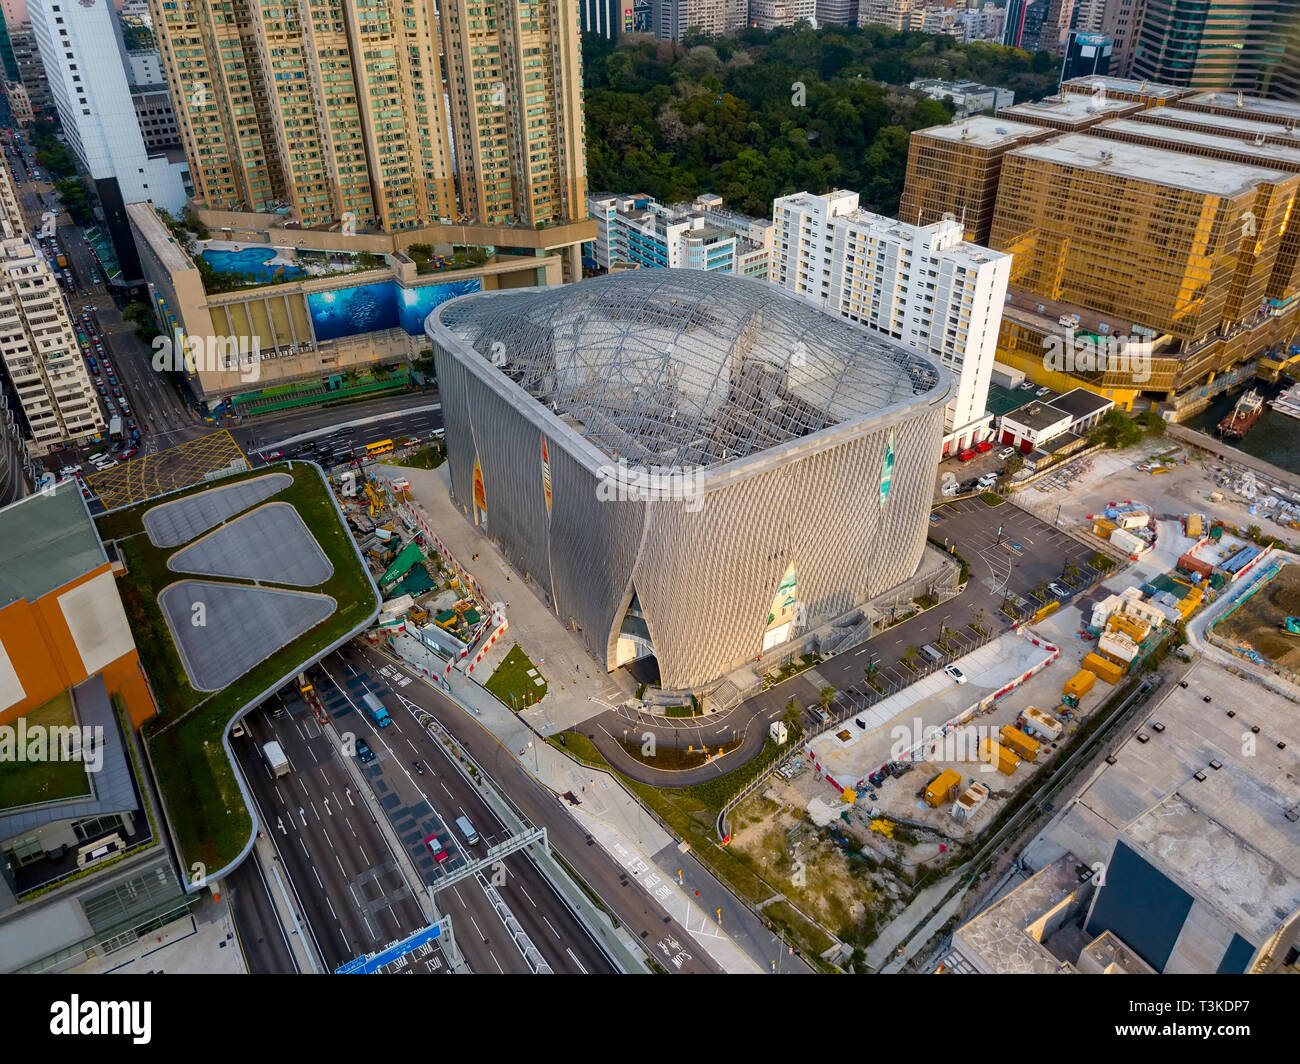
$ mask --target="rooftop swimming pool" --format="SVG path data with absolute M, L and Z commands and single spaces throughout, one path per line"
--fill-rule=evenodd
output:
M 293 278 L 307 275 L 306 271 L 296 266 L 268 265 L 277 255 L 277 249 L 262 246 L 246 248 L 235 251 L 220 249 L 205 249 L 201 255 L 215 271 L 240 275 L 251 275 L 260 280 L 270 280 L 278 276 Z

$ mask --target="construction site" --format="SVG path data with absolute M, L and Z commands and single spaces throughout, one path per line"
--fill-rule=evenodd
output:
M 1283 564 L 1271 576 L 1266 573 L 1258 585 L 1245 596 L 1240 603 L 1212 626 L 1212 633 L 1229 646 L 1248 657 L 1253 655 L 1291 673 L 1300 673 L 1300 567 Z
M 409 482 L 402 476 L 376 477 L 373 464 L 364 464 L 332 477 L 330 482 L 344 516 L 383 598 L 379 618 L 369 637 L 373 643 L 382 642 L 434 681 L 441 681 L 455 666 L 472 673 L 485 648 L 505 631 L 504 609 L 487 603 L 472 577 L 445 548 L 413 500 Z

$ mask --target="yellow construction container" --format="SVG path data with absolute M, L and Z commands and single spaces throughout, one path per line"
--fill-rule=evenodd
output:
M 926 788 L 924 795 L 926 802 L 933 807 L 942 806 L 954 796 L 962 778 L 957 772 L 951 769 L 946 769 Z
M 986 763 L 994 764 L 1001 773 L 1011 775 L 1019 765 L 1020 761 L 1013 752 L 1000 743 L 994 742 L 986 738 L 982 743 L 980 749 L 980 760 Z
M 1100 518 L 1093 523 L 1092 530 L 1093 534 L 1102 539 L 1109 539 L 1112 532 L 1116 529 L 1117 525 L 1113 522 L 1104 518 Z
M 1128 636 L 1136 643 L 1140 643 L 1146 638 L 1150 631 L 1150 625 L 1135 617 L 1122 613 L 1115 613 L 1107 620 L 1107 629 L 1112 632 L 1122 632 Z
M 1188 514 L 1186 518 L 1186 533 L 1189 538 L 1199 539 L 1203 533 L 1203 522 L 1201 514 Z
M 1092 688 L 1096 679 L 1096 674 L 1087 667 L 1088 658 L 1084 658 L 1085 667 L 1071 678 L 1064 686 L 1063 693 L 1080 698 Z M 1096 657 L 1091 653 L 1088 657 Z
M 1039 743 L 1016 727 L 1009 725 L 1002 727 L 1000 734 L 1002 743 L 1024 761 L 1034 762 L 1039 750 Z
M 1112 661 L 1094 652 L 1085 657 L 1083 663 L 1086 668 L 1107 684 L 1115 684 L 1125 675 L 1127 668 Z

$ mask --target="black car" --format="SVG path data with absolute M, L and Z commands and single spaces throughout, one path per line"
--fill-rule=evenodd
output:
M 412 762 L 412 767 L 418 776 L 426 773 L 420 761 L 417 760 Z
M 376 755 L 364 739 L 357 739 L 356 744 L 356 754 L 358 761 L 364 764 L 374 760 Z

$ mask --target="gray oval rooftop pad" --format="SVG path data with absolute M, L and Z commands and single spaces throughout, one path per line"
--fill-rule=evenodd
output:
M 151 542 L 158 547 L 179 546 L 253 505 L 266 499 L 292 484 L 292 477 L 285 473 L 274 473 L 223 487 L 212 489 L 151 508 L 144 514 L 143 523 Z
M 333 567 L 295 509 L 287 503 L 272 502 L 240 517 L 181 550 L 169 559 L 168 566 L 175 571 L 305 586 L 320 585 L 332 575 Z
M 192 686 L 199 691 L 218 691 L 331 615 L 338 606 L 332 597 L 317 594 L 188 580 L 169 586 L 159 595 L 159 602 Z

